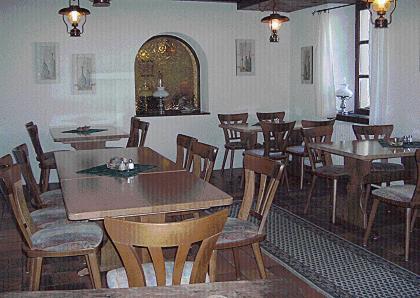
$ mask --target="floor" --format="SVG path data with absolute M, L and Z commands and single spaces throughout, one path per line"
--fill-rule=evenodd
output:
M 411 255 L 409 262 L 403 262 L 404 226 L 404 215 L 398 209 L 381 208 L 374 226 L 374 237 L 370 240 L 368 249 L 389 260 L 419 274 L 420 270 L 420 251 L 416 248 L 420 247 L 420 226 L 418 222 L 412 236 Z M 2 269 L 0 273 L 0 291 L 17 291 L 28 290 L 28 275 L 26 271 L 26 260 L 21 251 L 21 239 L 9 208 L 3 199 L 0 205 L 0 265 Z M 303 192 L 298 189 L 298 180 L 290 176 L 290 189 L 288 193 L 282 186 L 276 195 L 275 204 L 285 208 L 336 234 L 357 244 L 361 243 L 363 233 L 360 229 L 339 222 L 333 225 L 329 222 L 331 208 L 328 200 L 317 200 L 317 196 L 325 195 L 327 191 L 325 183 L 321 182 L 316 190 L 309 214 L 303 215 L 303 208 L 309 184 L 305 184 Z M 40 290 L 76 289 L 92 288 L 88 276 L 79 277 L 76 272 L 84 267 L 84 259 L 77 257 L 62 259 L 47 259 L 44 263 Z M 269 278 L 281 278 L 286 280 L 290 286 L 288 297 L 322 297 L 319 293 L 279 264 L 265 255 L 265 262 Z M 229 170 L 222 176 L 218 170 L 214 172 L 212 183 L 230 194 L 236 199 L 241 199 L 242 194 L 241 179 L 241 171 L 237 168 L 231 176 Z M 219 254 L 218 267 L 218 281 L 236 280 L 231 251 L 224 251 Z M 251 249 L 242 249 L 240 253 L 241 271 L 241 279 L 255 279 L 259 277 Z M 339 195 L 345 195 L 345 185 L 339 185 Z M 103 273 L 103 281 L 105 286 L 105 277 Z

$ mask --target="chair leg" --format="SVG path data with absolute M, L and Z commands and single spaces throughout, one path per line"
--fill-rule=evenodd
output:
M 86 256 L 86 262 L 88 266 L 89 271 L 92 284 L 93 288 L 98 289 L 102 288 L 101 282 L 101 278 L 100 274 L 98 261 L 98 257 L 96 253 L 92 253 L 87 255 Z
M 289 189 L 289 184 L 288 177 L 287 168 L 285 167 L 283 178 L 285 183 L 286 183 L 286 190 L 288 194 L 290 187 Z
M 410 231 L 412 232 L 414 228 L 417 215 L 418 209 L 415 209 L 413 213 L 412 219 L 411 222 L 411 226 Z
M 252 247 L 257 264 L 261 279 L 266 279 L 267 277 L 264 264 L 262 255 L 260 247 L 258 242 L 252 244 Z
M 234 158 L 234 154 L 235 150 L 231 150 L 230 165 L 230 174 L 232 177 L 233 173 L 233 168 Z
M 30 278 L 30 291 L 39 291 L 41 274 L 43 257 L 38 257 L 36 258 L 30 258 L 32 259 L 30 262 L 31 267 Z
M 312 181 L 310 190 L 308 196 L 304 211 L 304 214 L 307 214 L 309 208 L 310 202 L 313 192 L 313 190 L 314 190 L 317 178 L 317 176 L 313 175 L 312 177 Z
M 367 225 L 367 203 L 369 199 L 371 190 L 371 184 L 367 184 L 365 187 L 365 192 L 361 194 L 360 199 L 360 206 L 363 218 L 363 228 L 366 229 Z
M 209 266 L 209 274 L 210 282 L 216 282 L 217 264 L 217 250 L 213 250 L 212 255 L 210 259 Z
M 332 223 L 335 224 L 336 212 L 336 207 L 337 191 L 337 184 L 338 180 L 336 179 L 334 179 L 333 182 L 333 204 L 332 219 Z
M 301 156 L 303 157 L 300 157 L 300 164 L 301 162 L 300 167 L 301 165 L 300 172 L 300 187 L 301 191 L 303 189 L 304 175 L 304 161 L 305 157 Z
M 376 214 L 379 204 L 379 200 L 375 199 L 374 199 L 371 212 L 370 213 L 368 225 L 366 229 L 365 234 L 363 240 L 363 246 L 367 246 L 367 242 L 369 238 L 373 224 Z
M 46 192 L 48 189 L 49 183 L 50 169 L 48 168 L 43 168 L 41 169 L 40 180 L 40 189 L 41 193 Z
M 236 278 L 238 280 L 240 280 L 241 275 L 240 264 L 238 250 L 234 248 L 232 248 L 233 255 L 234 259 L 235 268 Z
M 227 158 L 229 151 L 230 150 L 225 148 L 225 151 L 223 160 L 222 165 L 221 172 L 222 176 L 224 174 L 224 170 Z
M 407 208 L 406 211 L 406 221 L 405 246 L 405 261 L 408 261 L 409 255 L 410 237 L 411 220 L 412 214 L 412 208 Z

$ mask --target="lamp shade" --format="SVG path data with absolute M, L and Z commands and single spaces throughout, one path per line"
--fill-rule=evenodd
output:
M 153 97 L 162 98 L 164 98 L 170 95 L 169 94 L 165 89 L 166 88 L 162 86 L 158 86 L 156 91 L 153 93 Z
M 94 3 L 91 5 L 94 7 L 109 7 L 110 5 L 110 1 L 112 0 L 88 0 Z
M 347 97 L 349 98 L 353 96 L 353 92 L 348 88 L 348 84 L 344 83 L 340 84 L 339 83 L 339 87 L 336 91 L 336 96 L 339 97 Z

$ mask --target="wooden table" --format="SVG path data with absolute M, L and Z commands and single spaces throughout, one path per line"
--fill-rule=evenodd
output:
M 78 151 L 65 151 L 55 153 L 56 162 L 68 218 L 72 220 L 100 220 L 107 216 L 114 217 L 134 217 L 143 222 L 165 222 L 165 214 L 174 212 L 200 210 L 218 206 L 226 206 L 231 205 L 233 201 L 232 197 L 214 186 L 186 171 L 177 167 L 175 163 L 149 148 L 124 148 Z M 113 156 L 121 156 L 131 158 L 136 163 L 157 165 L 152 171 L 143 172 L 132 178 L 121 178 L 80 174 L 75 172 L 89 167 L 104 164 Z M 108 270 L 116 267 L 115 252 L 110 248 L 111 244 L 107 242 L 102 251 L 101 270 Z
M 384 147 L 376 140 L 356 141 L 345 141 L 335 142 L 331 144 L 311 144 L 311 147 L 344 157 L 344 165 L 350 175 L 350 179 L 347 185 L 347 200 L 342 200 L 339 196 L 337 199 L 337 216 L 343 219 L 343 220 L 356 226 L 364 228 L 364 222 L 363 218 L 366 213 L 366 208 L 367 202 L 362 201 L 361 195 L 363 178 L 370 173 L 371 163 L 374 159 L 402 158 L 407 170 L 414 174 L 416 168 L 411 165 L 414 158 L 416 149 L 402 148 L 392 148 Z
M 97 129 L 105 129 L 107 130 L 89 134 L 71 133 L 62 133 L 65 131 L 73 130 L 78 127 L 50 127 L 50 133 L 52 137 L 55 142 L 60 142 L 66 144 L 70 144 L 74 149 L 79 150 L 96 149 L 101 148 L 105 148 L 106 141 L 117 141 L 123 138 L 128 138 L 129 134 L 119 128 L 110 126 L 92 126 L 92 128 Z
M 269 298 L 278 297 L 307 297 L 301 289 L 297 288 L 295 284 L 286 279 L 274 279 L 272 280 L 240 281 L 221 282 L 202 284 L 162 287 L 150 287 L 122 289 L 76 290 L 51 291 L 45 292 L 15 292 L 3 293 L 2 296 L 10 298 L 25 297 L 47 297 L 51 298 L 98 297 L 155 297 L 196 297 L 211 298 L 222 297 L 261 298 L 265 297 Z M 323 297 L 320 294 L 315 297 Z

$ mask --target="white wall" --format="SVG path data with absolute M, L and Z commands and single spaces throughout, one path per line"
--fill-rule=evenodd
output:
M 411 134 L 420 140 L 420 23 L 420 1 L 415 0 L 398 1 L 398 6 L 393 16 L 393 21 L 388 30 L 390 43 L 389 56 L 389 91 L 390 103 L 387 109 L 387 121 L 394 124 L 394 135 L 398 136 Z M 296 118 L 312 118 L 315 114 L 314 85 L 305 85 L 300 83 L 300 47 L 314 45 L 314 51 L 316 50 L 317 30 L 316 17 L 311 14 L 314 9 L 307 9 L 295 12 L 290 14 L 291 24 L 291 45 L 290 104 L 290 114 L 294 114 Z M 351 89 L 354 90 L 354 6 L 351 7 L 329 11 L 333 30 L 333 43 L 335 64 L 334 71 L 336 84 L 340 84 L 345 76 Z M 353 102 L 349 102 L 348 107 L 353 107 Z M 320 9 L 326 6 L 322 6 L 315 9 Z
M 129 119 L 135 113 L 134 96 L 134 62 L 137 51 L 146 40 L 157 34 L 170 33 L 186 37 L 197 51 L 202 53 L 202 94 L 207 98 L 201 98 L 212 114 L 207 116 L 187 116 L 146 118 L 151 123 L 146 144 L 171 158 L 175 158 L 175 140 L 177 133 L 189 134 L 220 148 L 218 166 L 222 163 L 224 138 L 222 131 L 218 126 L 217 113 L 249 112 L 251 120 L 255 118 L 255 111 L 282 110 L 289 111 L 290 25 L 285 23 L 280 32 L 280 43 L 270 45 L 268 28 L 259 22 L 265 14 L 260 12 L 237 11 L 235 4 L 219 3 L 179 2 L 164 0 L 130 0 L 116 1 L 108 8 L 92 8 L 88 0 L 81 0 L 81 6 L 92 10 L 85 27 L 85 33 L 79 38 L 70 38 L 57 11 L 67 5 L 67 1 L 48 0 L 38 1 L 23 0 L 5 1 L 0 3 L 0 95 L 2 106 L 0 113 L 0 155 L 9 153 L 14 146 L 30 140 L 23 125 L 31 120 L 39 125 L 41 141 L 45 150 L 66 149 L 65 145 L 54 143 L 48 133 L 48 127 L 59 125 L 64 122 L 77 124 L 102 123 L 111 123 L 128 129 Z M 33 42 L 59 42 L 60 82 L 56 84 L 36 84 L 34 80 L 33 61 Z M 97 86 L 95 95 L 71 95 L 71 55 L 79 53 L 94 53 L 96 57 Z M 235 39 L 254 39 L 256 43 L 256 76 L 240 77 L 235 76 Z M 239 155 L 236 162 L 239 166 Z

